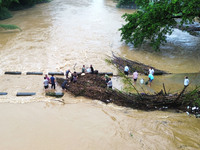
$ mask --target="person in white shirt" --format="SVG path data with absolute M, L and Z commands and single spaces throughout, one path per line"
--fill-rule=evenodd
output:
M 111 88 L 112 90 L 112 81 L 110 77 L 109 80 L 107 84 L 108 88 Z
M 143 84 L 144 83 L 144 79 L 142 77 L 140 80 L 140 84 Z
M 154 70 L 151 66 L 149 69 L 149 74 L 155 75 L 154 74 Z
M 46 89 L 48 89 L 49 82 L 47 78 L 45 77 L 44 76 L 44 81 L 43 82 L 45 90 Z
M 128 76 L 129 68 L 127 64 L 124 68 L 124 74 Z
M 184 80 L 184 85 L 186 88 L 189 84 L 189 80 L 187 76 L 186 76 Z
M 91 71 L 90 67 L 87 67 L 86 69 L 86 73 L 91 73 Z

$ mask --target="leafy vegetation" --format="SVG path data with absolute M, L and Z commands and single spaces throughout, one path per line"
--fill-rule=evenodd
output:
M 18 10 L 31 7 L 35 5 L 36 4 L 41 3 L 50 2 L 50 0 L 18 0 L 18 2 L 15 1 L 10 4 L 9 9 L 14 10 Z
M 154 0 L 154 2 L 147 0 L 135 0 L 136 4 L 142 8 L 135 13 L 131 14 L 126 13 L 121 17 L 125 19 L 126 23 L 123 27 L 119 29 L 121 32 L 121 40 L 126 42 L 126 44 L 131 43 L 136 47 L 140 46 L 147 41 L 150 41 L 150 45 L 156 50 L 159 50 L 160 46 L 161 45 L 167 42 L 166 37 L 167 34 L 172 34 L 174 27 L 181 27 L 190 24 L 194 22 L 195 17 L 200 18 L 200 0 Z M 180 18 L 180 22 L 177 22 L 176 18 Z M 196 28 L 197 31 L 200 31 L 200 28 Z M 186 31 L 188 31 L 189 26 L 187 26 Z M 179 28 L 183 30 L 185 28 Z
M 51 1 L 49 0 L 0 0 L 0 20 L 6 19 L 12 17 L 12 16 L 9 10 L 18 10 L 34 6 L 35 4 L 47 2 Z
M 12 17 L 12 16 L 8 9 L 4 7 L 0 7 L 0 20 L 6 19 Z
M 200 107 L 200 86 L 197 87 L 193 90 L 189 92 L 185 95 L 183 103 L 184 103 L 193 107 L 194 106 Z
M 0 0 L 0 20 L 6 19 L 12 17 L 11 13 L 10 13 L 9 9 L 14 10 L 24 9 L 25 8 L 30 7 L 36 4 L 45 2 L 49 2 L 51 0 Z M 14 25 L 10 25 L 0 24 L 0 29 L 10 30 L 19 29 L 21 32 L 21 30 L 18 26 Z
M 8 8 L 12 2 L 18 2 L 18 0 L 0 0 L 0 20 L 6 19 L 12 17 L 12 16 L 9 11 Z
M 19 29 L 21 32 L 21 30 L 18 26 L 14 25 L 7 24 L 9 25 L 4 24 L 0 24 L 0 29 L 3 28 L 1 29 L 10 30 Z
M 116 0 L 117 2 L 117 7 L 120 7 L 134 4 L 134 1 L 136 0 Z

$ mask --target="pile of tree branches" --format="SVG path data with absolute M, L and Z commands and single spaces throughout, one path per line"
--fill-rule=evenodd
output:
M 125 58 L 119 57 L 115 55 L 114 54 L 113 52 L 113 56 L 110 62 L 112 64 L 117 65 L 115 66 L 123 72 L 124 68 L 126 65 L 129 66 L 130 71 L 129 69 L 129 72 L 132 74 L 136 69 L 139 73 L 143 74 L 148 75 L 149 71 L 149 68 L 153 66 L 146 65 L 142 63 L 135 61 L 130 60 Z M 168 72 L 154 68 L 154 75 L 160 75 L 169 74 Z
M 164 110 L 173 109 L 179 111 L 186 111 L 197 115 L 200 114 L 200 95 L 199 88 L 198 88 L 193 91 L 187 93 L 183 93 L 187 87 L 183 87 L 185 88 L 178 94 L 168 94 L 164 89 L 157 93 L 150 95 L 146 93 L 128 93 L 120 91 L 116 89 L 110 89 L 106 87 L 106 83 L 103 77 L 97 74 L 87 74 L 83 76 L 79 75 L 77 82 L 72 82 L 68 81 L 68 83 L 65 87 L 65 91 L 69 92 L 75 96 L 83 96 L 89 98 L 93 100 L 99 100 L 107 104 L 110 103 L 117 104 L 115 105 L 122 106 L 137 109 L 149 111 L 156 110 Z M 57 78 L 57 83 L 61 86 L 65 80 L 65 79 L 61 78 Z

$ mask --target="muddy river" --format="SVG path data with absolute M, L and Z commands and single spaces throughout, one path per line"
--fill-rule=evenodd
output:
M 130 150 L 135 149 L 182 149 L 200 149 L 200 120 L 191 115 L 190 117 L 185 113 L 163 112 L 159 111 L 147 112 L 116 106 L 111 104 L 107 105 L 95 100 L 91 100 L 81 97 L 75 98 L 67 92 L 62 99 L 66 104 L 59 103 L 59 99 L 45 96 L 45 92 L 43 88 L 43 76 L 25 75 L 29 71 L 38 71 L 46 73 L 50 71 L 64 71 L 69 68 L 73 70 L 74 66 L 78 72 L 84 63 L 87 67 L 91 64 L 98 70 L 104 72 L 113 72 L 117 75 L 117 70 L 105 62 L 105 58 L 112 55 L 112 52 L 129 59 L 138 61 L 169 72 L 173 74 L 156 78 L 150 90 L 147 86 L 147 90 L 155 92 L 160 89 L 163 82 L 165 83 L 167 90 L 176 91 L 180 90 L 183 85 L 183 79 L 186 74 L 192 83 L 191 87 L 200 84 L 200 38 L 194 37 L 184 32 L 177 30 L 168 38 L 168 43 L 162 47 L 160 52 L 155 52 L 147 45 L 137 49 L 126 45 L 120 41 L 120 33 L 118 30 L 124 22 L 121 16 L 126 12 L 131 14 L 135 10 L 119 9 L 116 8 L 112 0 L 54 0 L 49 3 L 36 5 L 35 7 L 25 10 L 12 12 L 14 17 L 0 22 L 6 24 L 17 24 L 22 30 L 21 32 L 15 31 L 0 31 L 0 92 L 6 92 L 9 94 L 0 97 L 0 120 L 1 124 L 0 133 L 0 149 L 40 150 L 71 149 L 91 150 L 96 149 Z M 31 97 L 16 97 L 16 92 L 36 92 L 36 95 Z M 21 71 L 23 75 L 5 75 L 4 71 Z M 121 84 L 117 78 L 113 78 L 114 82 L 114 87 L 121 88 Z M 62 90 L 57 87 L 57 91 Z

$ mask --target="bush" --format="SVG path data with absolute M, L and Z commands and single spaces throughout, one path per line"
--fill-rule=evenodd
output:
M 41 3 L 50 2 L 50 0 L 19 0 L 19 3 L 15 2 L 12 2 L 10 6 L 9 5 L 9 9 L 14 10 L 19 10 L 32 7 L 33 6 L 36 4 Z
M 15 2 L 12 2 L 10 6 L 9 7 L 10 10 L 20 10 L 26 8 L 28 8 L 34 6 L 35 2 L 35 0 L 19 0 L 19 3 Z
M 52 1 L 50 0 L 35 0 L 36 2 L 35 3 L 37 4 L 42 3 L 46 3 Z
M 11 17 L 12 17 L 12 16 L 8 9 L 4 7 L 0 7 L 0 20 L 7 19 Z
M 120 7 L 126 6 L 133 5 L 135 4 L 134 1 L 136 0 L 117 0 L 117 5 L 118 9 Z

